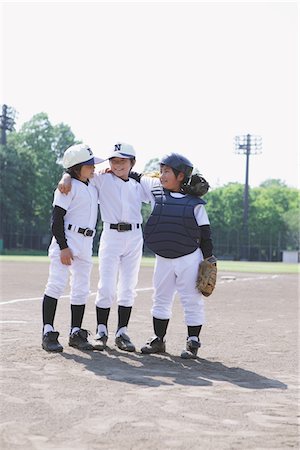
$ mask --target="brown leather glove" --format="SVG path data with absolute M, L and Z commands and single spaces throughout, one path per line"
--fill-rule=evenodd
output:
M 215 256 L 211 256 L 205 259 L 199 264 L 197 280 L 196 281 L 196 287 L 198 291 L 206 297 L 210 296 L 215 288 L 217 275 L 217 259 Z

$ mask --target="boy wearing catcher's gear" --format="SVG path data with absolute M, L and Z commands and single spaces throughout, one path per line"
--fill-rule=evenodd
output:
M 95 350 L 103 350 L 106 346 L 108 338 L 108 320 L 112 304 L 115 299 L 117 289 L 118 319 L 118 324 L 115 337 L 115 344 L 122 350 L 131 352 L 136 350 L 128 335 L 127 329 L 136 293 L 135 293 L 143 246 L 141 205 L 143 201 L 147 201 L 144 191 L 140 183 L 129 177 L 130 172 L 135 163 L 135 150 L 130 144 L 120 143 L 115 145 L 108 157 L 112 173 L 96 173 L 93 182 L 98 191 L 100 212 L 103 223 L 103 229 L 100 240 L 99 253 L 99 279 L 96 304 L 97 329 L 94 344 Z M 64 187 L 63 192 L 69 192 Z
M 165 338 L 176 290 L 178 292 L 184 310 L 185 322 L 187 326 L 187 337 L 186 348 L 181 352 L 181 357 L 187 359 L 197 357 L 198 349 L 201 345 L 199 338 L 201 328 L 205 320 L 203 298 L 196 288 L 196 283 L 199 263 L 204 259 L 212 256 L 213 248 L 209 220 L 205 208 L 205 201 L 195 195 L 191 195 L 193 189 L 188 185 L 193 169 L 192 163 L 182 155 L 175 153 L 170 153 L 162 158 L 160 162 L 160 182 L 158 186 L 157 180 L 142 176 L 141 183 L 148 195 L 153 209 L 144 231 L 145 245 L 156 254 L 156 259 L 153 279 L 154 289 L 152 312 L 155 336 L 146 343 L 141 350 L 144 354 L 165 352 Z M 193 188 L 197 194 L 197 187 Z
M 71 293 L 70 297 L 71 309 L 71 327 L 69 339 L 69 345 L 83 350 L 93 350 L 93 346 L 87 341 L 88 331 L 81 328 L 86 302 L 89 294 L 90 276 L 92 265 L 92 247 L 97 217 L 98 194 L 96 188 L 90 182 L 94 174 L 95 164 L 102 163 L 103 159 L 96 158 L 88 146 L 84 144 L 79 144 L 69 147 L 65 152 L 63 158 L 63 165 L 73 180 L 72 195 L 66 196 L 56 190 L 54 194 L 52 218 L 52 227 L 53 237 L 48 252 L 50 259 L 49 275 L 43 299 L 42 309 L 43 317 L 43 329 L 42 348 L 50 352 L 60 352 L 64 349 L 58 340 L 59 333 L 54 330 L 54 321 L 58 299 L 63 293 L 70 274 L 71 274 Z

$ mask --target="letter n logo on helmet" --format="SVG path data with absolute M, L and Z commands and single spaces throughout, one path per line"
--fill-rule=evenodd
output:
M 121 145 L 123 144 L 115 144 L 115 148 L 114 151 L 120 151 L 121 149 Z

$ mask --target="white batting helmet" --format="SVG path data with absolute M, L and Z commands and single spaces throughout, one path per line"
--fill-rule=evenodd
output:
M 91 150 L 88 145 L 84 144 L 75 144 L 70 147 L 65 151 L 62 162 L 65 169 L 67 169 L 79 164 L 82 165 L 92 165 L 100 163 L 105 160 L 94 156 Z

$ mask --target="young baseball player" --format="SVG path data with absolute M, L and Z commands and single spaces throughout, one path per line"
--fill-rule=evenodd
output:
M 118 143 L 114 147 L 108 157 L 112 173 L 96 173 L 93 182 L 98 191 L 100 212 L 103 223 L 103 229 L 100 240 L 99 253 L 99 281 L 95 304 L 96 305 L 97 328 L 94 343 L 95 349 L 102 350 L 106 347 L 108 338 L 108 320 L 111 308 L 116 296 L 118 307 L 118 323 L 115 338 L 115 343 L 119 349 L 130 352 L 135 351 L 135 347 L 128 335 L 128 326 L 136 294 L 135 289 L 137 283 L 143 245 L 141 205 L 146 198 L 141 184 L 129 177 L 130 172 L 135 163 L 135 150 L 130 144 Z M 70 184 L 65 174 L 58 187 L 67 194 Z
M 209 220 L 204 206 L 206 202 L 200 198 L 191 194 L 193 190 L 188 184 L 193 170 L 193 165 L 188 159 L 178 153 L 172 153 L 163 157 L 160 162 L 160 179 L 161 185 L 157 186 L 157 180 L 142 176 L 141 183 L 148 195 L 153 209 L 144 231 L 145 244 L 156 254 L 156 259 L 153 278 L 154 290 L 152 311 L 154 332 L 155 336 L 149 340 L 141 350 L 145 354 L 166 352 L 165 337 L 169 321 L 171 317 L 172 307 L 176 291 L 178 292 L 184 311 L 185 321 L 187 328 L 187 337 L 186 348 L 181 352 L 181 357 L 187 359 L 197 357 L 198 350 L 201 345 L 199 338 L 200 332 L 205 319 L 203 298 L 196 288 L 196 283 L 199 264 L 202 260 L 211 257 L 213 248 Z
M 93 350 L 93 346 L 88 341 L 88 331 L 81 328 L 86 302 L 89 294 L 90 276 L 92 265 L 92 246 L 97 218 L 98 202 L 98 194 L 97 190 L 90 181 L 94 174 L 95 165 L 105 160 L 95 157 L 89 147 L 84 144 L 78 144 L 70 147 L 65 151 L 63 158 L 63 165 L 72 179 L 72 193 L 68 196 L 63 195 L 57 189 L 54 194 L 52 218 L 52 227 L 53 237 L 49 249 L 50 264 L 49 275 L 42 303 L 43 327 L 42 349 L 51 352 L 60 352 L 64 349 L 58 340 L 59 332 L 54 330 L 54 321 L 58 299 L 62 295 L 67 283 L 70 273 L 71 275 L 71 292 L 70 296 L 71 310 L 71 327 L 69 339 L 69 345 L 82 350 Z

